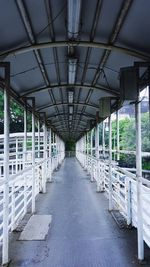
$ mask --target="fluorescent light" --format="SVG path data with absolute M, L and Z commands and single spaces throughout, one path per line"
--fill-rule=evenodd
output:
M 73 103 L 74 93 L 74 91 L 73 90 L 69 90 L 68 93 L 68 101 L 69 103 Z
M 75 58 L 70 58 L 68 61 L 69 67 L 68 65 L 68 69 L 69 73 L 68 72 L 69 76 L 69 84 L 74 84 L 75 82 L 76 73 L 77 63 L 77 59 Z
M 69 107 L 69 114 L 73 114 L 73 106 L 71 104 Z
M 78 37 L 80 21 L 81 5 L 81 0 L 68 0 L 68 38 L 71 39 L 76 39 Z

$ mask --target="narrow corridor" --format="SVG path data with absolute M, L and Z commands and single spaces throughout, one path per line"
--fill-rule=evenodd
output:
M 137 259 L 136 230 L 120 229 L 108 211 L 108 201 L 104 193 L 96 193 L 96 188 L 95 183 L 91 183 L 89 177 L 74 158 L 67 158 L 63 163 L 59 171 L 55 172 L 53 177 L 54 183 L 47 183 L 47 193 L 39 195 L 36 202 L 37 214 L 52 214 L 52 223 L 47 237 L 45 241 L 18 241 L 19 233 L 14 233 L 11 243 L 10 256 L 12 260 L 9 266 L 12 267 L 31 266 L 44 267 L 118 267 L 129 267 L 138 266 Z

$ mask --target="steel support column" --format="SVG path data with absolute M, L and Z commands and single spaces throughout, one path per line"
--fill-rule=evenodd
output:
M 44 161 L 45 159 L 44 166 L 43 179 L 42 188 L 42 192 L 45 193 L 46 193 L 46 188 L 47 172 L 47 160 L 46 162 L 47 158 L 47 132 L 46 119 L 46 115 L 44 112 L 44 137 L 43 135 L 44 141 Z
M 136 126 L 136 170 L 137 188 L 137 224 L 138 242 L 138 258 L 141 262 L 144 258 L 144 250 L 143 231 L 143 225 L 142 206 L 142 164 L 141 145 L 141 107 L 140 98 L 140 94 L 138 91 L 138 99 L 136 105 L 135 103 L 135 108 Z
M 99 124 L 97 124 L 95 130 L 95 155 L 98 160 L 99 158 Z
M 100 184 L 99 169 L 99 124 L 97 123 L 95 131 L 95 155 L 97 162 L 97 192 L 100 192 Z
M 49 182 L 53 181 L 52 180 L 52 166 L 51 153 L 51 128 L 49 128 Z
M 25 99 L 24 114 L 24 135 L 23 150 L 23 169 L 27 168 L 26 167 L 27 157 L 27 108 L 26 101 Z M 24 183 L 24 214 L 26 214 L 27 210 L 27 184 L 26 175 L 23 175 Z M 14 228 L 15 224 L 14 224 L 12 228 L 13 231 L 15 227 Z M 15 213 L 15 204 L 14 205 L 14 215 Z M 14 200 L 15 198 L 15 192 L 14 194 Z M 14 202 L 15 203 L 15 199 Z
M 105 158 L 105 121 L 103 121 L 102 124 L 102 148 L 103 154 L 103 158 Z
M 83 138 L 84 138 L 84 167 L 86 170 L 86 133 Z
M 23 149 L 24 163 L 24 169 L 25 167 L 25 166 L 27 158 L 27 107 L 25 104 L 24 111 L 24 142 L 23 147 L 24 145 Z
M 112 195 L 112 125 L 111 120 L 111 116 L 110 114 L 109 121 L 109 210 L 110 212 L 113 208 Z
M 119 110 L 117 110 L 116 115 L 116 122 L 117 126 L 116 124 L 117 128 L 117 162 L 120 158 L 120 153 L 119 155 L 120 146 L 120 142 L 119 133 L 120 135 L 119 126 Z
M 38 158 L 40 158 L 40 118 L 38 118 Z
M 4 98 L 4 189 L 3 208 L 3 238 L 2 257 L 2 264 L 7 264 L 9 260 L 9 212 L 9 130 L 10 110 L 9 92 L 10 84 L 10 64 L 8 63 L 3 63 L 0 66 L 3 65 L 1 66 L 5 68 L 5 79 Z
M 35 194 L 36 196 L 35 189 L 35 185 L 36 187 L 35 180 L 35 113 L 34 115 L 35 111 L 35 100 L 36 99 L 32 98 L 32 213 L 35 213 Z
M 91 130 L 90 135 L 90 145 L 91 153 L 90 153 L 92 157 L 93 155 L 93 130 Z

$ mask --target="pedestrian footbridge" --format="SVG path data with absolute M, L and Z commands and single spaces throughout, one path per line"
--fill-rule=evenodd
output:
M 150 266 L 150 118 L 150 21 L 149 17 L 150 1 L 134 0 L 86 0 L 0 0 L 0 7 L 0 172 L 0 252 L 1 264 L 16 267 L 26 266 L 75 267 L 129 267 L 141 265 Z
M 21 232 L 13 232 L 10 242 L 10 257 L 11 261 L 9 266 L 62 266 L 66 267 L 75 266 L 118 266 L 127 267 L 138 266 L 137 253 L 137 234 L 134 228 L 128 228 L 126 223 L 122 229 L 122 225 L 117 225 L 110 212 L 108 212 L 108 178 L 105 178 L 103 190 L 106 192 L 97 193 L 96 182 L 91 183 L 90 169 L 87 173 L 75 158 L 66 158 L 59 169 L 53 175 L 53 183 L 48 182 L 46 188 L 46 194 L 41 194 L 36 197 L 36 215 L 52 214 L 52 220 L 50 229 L 45 240 L 39 241 L 18 241 Z M 122 186 L 116 182 L 116 187 L 113 191 L 114 208 L 122 212 L 128 221 L 127 199 L 128 195 L 124 192 L 128 190 L 127 184 Z M 149 257 L 149 249 L 145 246 L 145 253 L 148 260 Z M 131 219 L 136 226 L 136 217 L 135 213 Z M 135 199 L 133 199 L 132 205 L 136 208 Z M 134 179 L 132 185 L 133 190 L 136 190 L 134 184 Z M 128 178 L 128 183 L 133 178 Z M 122 174 L 118 172 L 119 176 Z M 150 266 L 148 264 L 144 266 Z

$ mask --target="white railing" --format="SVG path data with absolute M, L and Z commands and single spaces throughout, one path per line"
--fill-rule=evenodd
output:
M 26 213 L 28 208 L 31 207 L 33 195 L 33 167 L 35 171 L 35 195 L 36 197 L 40 191 L 41 193 L 44 186 L 43 183 L 46 183 L 47 181 L 51 181 L 51 176 L 53 171 L 56 169 L 63 159 L 63 155 L 64 153 L 63 152 L 59 154 L 59 162 L 58 159 L 58 155 L 50 158 L 48 158 L 45 160 L 40 160 L 36 163 L 34 167 L 31 165 L 23 170 L 19 171 L 15 174 L 10 175 L 9 190 L 9 230 L 11 231 L 15 229 L 20 221 Z M 4 185 L 4 181 L 1 181 L 0 186 L 0 239 L 2 245 L 3 237 L 3 201 Z
M 41 192 L 46 192 L 46 183 L 52 181 L 52 174 L 54 170 L 58 168 L 65 156 L 64 146 L 59 140 L 59 144 L 56 151 L 56 144 L 50 144 L 48 140 L 45 146 L 44 145 L 44 138 L 43 133 L 40 133 L 40 141 L 37 132 L 35 135 L 35 164 L 32 164 L 32 133 L 27 133 L 27 141 L 26 152 L 24 149 L 24 133 L 16 133 L 14 134 L 10 134 L 9 141 L 9 180 L 8 184 L 9 192 L 9 201 L 8 205 L 9 212 L 8 231 L 10 232 L 14 230 L 18 225 L 21 219 L 23 218 L 27 211 L 32 211 L 32 205 L 35 201 L 36 196 Z M 0 244 L 2 249 L 5 237 L 4 234 L 4 212 L 5 187 L 4 174 L 4 136 L 0 134 Z M 47 149 L 44 151 L 44 146 Z
M 18 172 L 31 165 L 32 160 L 32 133 L 27 133 L 27 148 L 25 152 L 24 149 L 24 133 L 18 133 L 14 134 L 10 134 L 9 141 L 9 174 L 15 174 Z M 38 135 L 36 132 L 35 137 L 35 156 L 36 160 L 43 158 L 44 148 L 43 132 L 41 133 L 40 134 L 40 145 L 38 148 Z M 4 135 L 0 135 L 0 179 L 3 178 L 4 172 Z
M 137 188 L 136 175 L 124 169 L 117 166 L 114 161 L 111 167 L 111 196 L 113 203 L 113 208 L 118 210 L 124 217 L 126 219 L 127 225 L 131 225 L 137 228 Z M 110 178 L 109 169 L 110 167 L 108 162 L 100 159 L 97 160 L 96 158 L 76 150 L 76 156 L 79 161 L 84 168 L 90 175 L 92 181 L 96 181 L 98 191 L 105 191 L 108 197 L 110 197 L 110 186 L 109 188 Z M 142 178 L 142 184 L 141 188 L 142 194 L 142 213 L 141 215 L 143 219 L 143 239 L 150 248 L 150 211 L 149 207 L 150 205 L 150 181 Z

